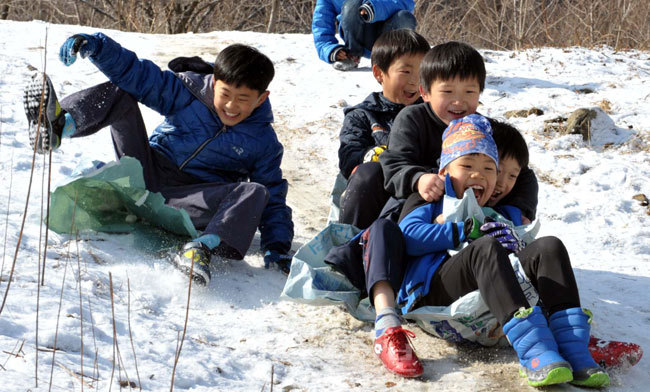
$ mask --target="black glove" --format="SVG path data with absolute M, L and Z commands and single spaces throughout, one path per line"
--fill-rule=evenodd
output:
M 264 257 L 264 268 L 267 269 L 272 268 L 276 268 L 286 274 L 289 274 L 292 260 L 292 256 L 275 250 L 266 250 Z

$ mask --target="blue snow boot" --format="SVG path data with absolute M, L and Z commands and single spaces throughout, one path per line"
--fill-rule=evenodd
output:
M 573 369 L 573 379 L 572 384 L 587 387 L 605 387 L 609 385 L 610 381 L 609 376 L 606 371 L 597 364 L 592 357 L 588 348 L 588 344 L 590 337 L 590 325 L 592 317 L 591 311 L 577 307 L 555 312 L 549 319 L 549 326 L 558 345 L 560 354 L 569 361 Z
M 571 366 L 558 352 L 558 348 L 552 333 L 548 327 L 547 321 L 540 308 L 537 306 L 527 309 L 522 308 L 515 313 L 514 317 L 503 326 L 503 330 L 518 355 L 521 366 L 520 373 L 522 377 L 526 377 L 529 385 L 536 387 L 568 382 L 573 379 Z

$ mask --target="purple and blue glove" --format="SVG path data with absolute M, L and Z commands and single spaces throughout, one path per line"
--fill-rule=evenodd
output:
M 75 34 L 67 39 L 62 45 L 59 52 L 59 59 L 67 66 L 69 66 L 75 62 L 78 53 L 83 59 L 96 53 L 99 47 L 100 40 L 94 36 L 86 34 Z
M 502 222 L 489 221 L 486 218 L 486 223 L 480 226 L 480 230 L 485 235 L 490 236 L 498 240 L 505 249 L 516 254 L 522 250 L 525 246 L 525 243 L 520 239 L 512 228 L 506 224 Z
M 264 268 L 267 269 L 272 268 L 276 268 L 286 274 L 289 274 L 292 260 L 292 256 L 290 255 L 273 250 L 267 250 L 264 255 Z

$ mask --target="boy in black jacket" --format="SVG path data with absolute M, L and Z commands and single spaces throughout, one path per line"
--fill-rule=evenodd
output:
M 418 192 L 423 199 L 430 202 L 440 199 L 444 191 L 444 182 L 438 175 L 438 162 L 441 153 L 442 135 L 445 129 L 450 122 L 476 112 L 480 94 L 484 90 L 486 73 L 482 56 L 471 46 L 458 42 L 449 42 L 435 46 L 429 51 L 422 61 L 420 72 L 420 91 L 425 103 L 414 105 L 400 112 L 395 121 L 389 140 L 389 149 L 381 155 L 380 160 L 384 176 L 384 186 L 387 192 L 398 199 L 407 198 L 412 192 Z M 521 172 L 511 193 L 499 203 L 513 205 L 521 210 L 523 223 L 527 223 L 535 217 L 537 202 L 538 183 L 534 174 L 527 166 Z
M 389 133 L 396 115 L 406 106 L 422 102 L 418 89 L 419 79 L 419 67 L 422 59 L 430 47 L 426 39 L 414 31 L 406 28 L 383 33 L 374 44 L 371 56 L 373 75 L 382 87 L 382 92 L 373 92 L 360 104 L 345 109 L 345 117 L 340 134 L 339 165 L 342 177 L 354 181 L 350 176 L 358 169 L 360 173 L 373 173 L 381 175 L 378 157 L 386 148 Z M 344 214 L 341 221 L 349 224 L 348 219 Z M 380 210 L 386 200 L 382 200 L 379 206 Z

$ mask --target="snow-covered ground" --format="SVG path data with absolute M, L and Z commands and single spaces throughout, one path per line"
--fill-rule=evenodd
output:
M 542 48 L 517 52 L 484 50 L 488 75 L 480 112 L 501 118 L 507 110 L 540 108 L 544 115 L 510 119 L 523 132 L 531 150 L 531 163 L 540 180 L 539 211 L 541 235 L 554 234 L 563 239 L 572 258 L 583 304 L 595 313 L 592 334 L 604 338 L 631 341 L 650 349 L 648 290 L 650 283 L 650 210 L 632 198 L 637 194 L 650 195 L 650 52 Z M 0 319 L 0 391 L 50 390 L 61 391 L 81 390 L 82 361 L 85 390 L 119 390 L 119 380 L 132 380 L 144 390 L 169 390 L 176 350 L 186 315 L 187 280 L 166 262 L 138 249 L 137 240 L 129 235 L 85 235 L 77 242 L 50 232 L 44 286 L 37 286 L 42 195 L 44 159 L 37 156 L 29 207 L 13 278 Z M 517 374 L 516 358 L 511 350 L 458 346 L 435 339 L 413 327 L 418 336 L 414 343 L 426 370 L 421 380 L 405 380 L 385 372 L 371 350 L 372 328 L 336 307 L 312 307 L 278 300 L 285 278 L 280 272 L 265 270 L 256 244 L 243 262 L 225 261 L 213 265 L 213 279 L 207 288 L 193 287 L 187 329 L 175 374 L 174 389 L 199 391 L 272 390 L 292 391 L 446 390 L 528 390 Z M 356 104 L 372 91 L 380 90 L 365 59 L 357 72 L 340 73 L 317 59 L 311 35 L 272 35 L 237 32 L 216 32 L 208 34 L 151 35 L 104 31 L 120 43 L 164 67 L 173 57 L 199 55 L 211 61 L 219 50 L 236 41 L 254 45 L 269 56 L 276 64 L 276 76 L 270 87 L 277 134 L 285 146 L 284 172 L 291 185 L 289 195 L 296 225 L 295 250 L 325 226 L 329 191 L 337 171 L 338 133 L 343 119 L 342 106 Z M 0 296 L 5 293 L 25 207 L 32 163 L 22 103 L 22 89 L 33 70 L 46 68 L 60 97 L 106 80 L 87 59 L 65 68 L 58 60 L 58 47 L 72 33 L 96 31 L 87 27 L 1 21 L 0 26 L 0 211 L 0 241 L 3 245 Z M 88 159 L 113 160 L 113 149 L 107 129 L 86 139 L 66 140 L 52 158 L 52 183 L 60 183 Z M 603 106 L 616 126 L 594 131 L 594 144 L 584 143 L 580 136 L 561 136 L 544 130 L 544 121 L 571 114 L 577 108 Z M 612 371 L 612 391 L 644 391 L 650 383 L 650 361 L 646 355 L 636 367 Z M 145 108 L 145 120 L 150 130 L 160 121 L 160 116 Z M 120 360 L 114 367 L 114 323 Z M 578 390 L 565 384 L 550 390 Z M 110 275 L 115 313 L 112 317 Z M 55 337 L 59 350 L 52 354 Z

